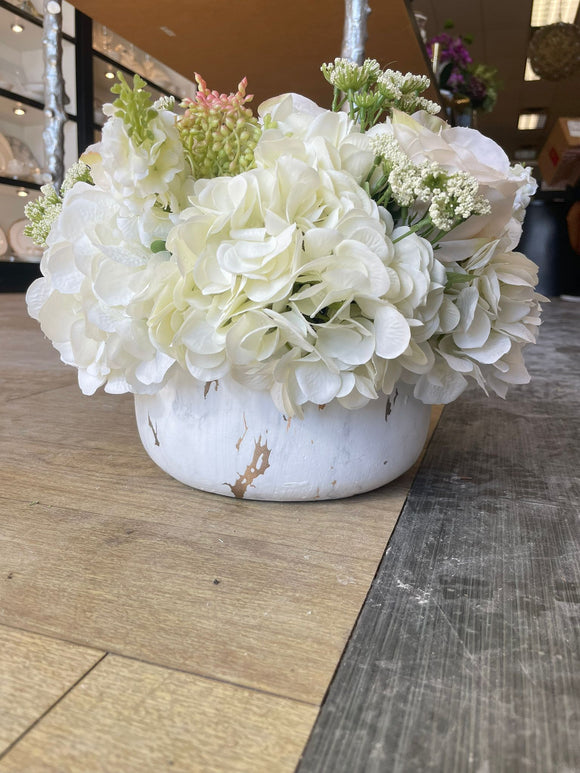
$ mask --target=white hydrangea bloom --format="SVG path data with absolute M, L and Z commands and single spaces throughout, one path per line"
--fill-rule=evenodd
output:
M 259 167 L 234 177 L 197 181 L 190 205 L 179 217 L 166 242 L 179 267 L 170 292 L 163 292 L 150 318 L 152 335 L 197 379 L 212 380 L 228 373 L 245 385 L 269 390 L 277 406 L 287 415 L 299 414 L 304 402 L 325 403 L 335 398 L 352 408 L 376 397 L 378 361 L 392 361 L 402 356 L 414 357 L 409 351 L 415 309 L 425 305 L 432 287 L 430 271 L 434 263 L 431 245 L 413 234 L 396 245 L 391 242 L 392 217 L 379 209 L 348 172 L 342 171 L 340 155 L 327 154 L 317 168 L 310 160 L 322 158 L 315 133 L 303 131 L 305 138 L 264 136 L 265 151 L 256 153 Z M 328 168 L 333 158 L 338 168 Z
M 457 267 L 466 277 L 466 282 L 458 281 L 446 291 L 446 300 L 454 305 L 456 322 L 450 329 L 440 326 L 432 342 L 435 359 L 435 367 L 418 380 L 415 390 L 415 395 L 425 402 L 451 402 L 467 387 L 467 377 L 473 378 L 484 390 L 490 389 L 504 398 L 510 383 L 528 383 L 529 377 L 524 364 L 522 350 L 525 345 L 535 342 L 540 319 L 542 297 L 533 291 L 537 281 L 537 266 L 519 253 L 505 251 L 499 238 L 482 247 L 474 256 Z
M 267 166 L 285 152 L 298 157 L 318 169 L 322 168 L 347 171 L 360 183 L 366 177 L 373 163 L 374 155 L 367 135 L 360 132 L 358 125 L 343 112 L 334 112 L 323 109 L 311 100 L 297 94 L 286 94 L 263 102 L 257 110 L 262 120 L 267 114 L 276 122 L 277 128 L 265 131 L 255 151 L 257 166 Z
M 537 183 L 532 174 L 532 167 L 524 167 L 522 164 L 515 164 L 510 169 L 510 176 L 514 179 L 519 180 L 521 184 L 518 190 L 515 198 L 513 215 L 518 222 L 522 223 L 524 219 L 526 209 L 537 189 Z
M 193 180 L 186 163 L 169 103 L 158 103 L 159 113 L 148 123 L 153 135 L 139 144 L 131 139 L 122 120 L 113 114 L 103 130 L 103 139 L 84 156 L 96 185 L 78 182 L 65 192 L 62 210 L 52 226 L 41 266 L 44 276 L 32 285 L 26 297 L 31 312 L 67 363 L 78 367 L 80 388 L 89 395 L 102 385 L 109 392 L 154 392 L 162 386 L 169 368 L 181 366 L 198 380 L 210 381 L 226 375 L 251 388 L 269 391 L 281 413 L 298 416 L 306 402 L 322 405 L 335 399 L 353 409 L 377 397 L 379 389 L 390 394 L 399 379 L 415 384 L 415 395 L 427 403 L 452 401 L 465 387 L 468 377 L 503 396 L 508 384 L 527 381 L 521 350 L 534 339 L 539 319 L 536 267 L 512 250 L 519 237 L 523 212 L 536 188 L 528 170 L 510 166 L 501 149 L 475 131 L 452 128 L 426 113 L 411 117 L 400 114 L 363 134 L 346 113 L 327 111 L 299 95 L 287 94 L 265 102 L 259 110 L 266 127 L 255 149 L 255 168 L 232 177 Z M 408 74 L 378 73 L 378 64 L 369 62 L 365 78 L 378 79 L 400 99 L 425 84 Z M 463 218 L 464 222 L 442 238 L 438 252 L 416 230 L 431 239 Z M 392 215 L 371 198 L 370 191 L 406 225 L 394 224 Z M 361 73 L 341 65 L 339 78 Z
M 175 125 L 176 115 L 170 111 L 162 110 L 150 122 L 148 126 L 154 137 L 138 146 L 129 136 L 125 122 L 114 114 L 113 105 L 104 105 L 103 112 L 110 117 L 103 127 L 101 141 L 87 149 L 82 158 L 90 167 L 94 183 L 104 190 L 108 190 L 128 201 L 135 211 L 141 211 L 158 204 L 163 208 L 169 207 L 176 212 L 186 204 L 187 190 L 187 166 L 179 136 Z
M 27 291 L 28 312 L 40 322 L 43 331 L 60 353 L 62 361 L 78 368 L 79 385 L 84 394 L 91 394 L 103 384 L 108 392 L 150 392 L 158 389 L 174 359 L 159 351 L 149 338 L 147 315 L 152 303 L 149 294 L 151 284 L 155 285 L 155 272 L 162 258 L 153 255 L 139 237 L 137 218 L 123 203 L 106 192 L 85 183 L 77 183 L 65 197 L 61 213 L 51 231 L 41 263 L 42 277 L 36 280 Z
M 440 318 L 444 297 L 446 274 L 444 266 L 435 258 L 431 244 L 425 239 L 409 232 L 409 227 L 398 227 L 393 231 L 394 247 L 394 256 L 389 267 L 397 278 L 397 291 L 391 291 L 390 299 L 404 315 L 409 325 L 411 334 L 407 347 L 403 353 L 395 359 L 382 361 L 376 360 L 382 390 L 388 394 L 394 389 L 398 379 L 402 377 L 412 381 L 415 374 L 421 374 L 430 368 L 433 362 L 433 356 L 430 348 L 426 342 L 434 332 L 442 323 Z

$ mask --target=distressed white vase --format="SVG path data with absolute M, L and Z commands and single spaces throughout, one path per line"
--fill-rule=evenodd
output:
M 349 410 L 334 401 L 325 406 L 305 405 L 303 419 L 288 419 L 277 410 L 267 392 L 256 392 L 226 379 L 202 384 L 183 371 L 177 371 L 156 395 L 135 395 L 137 425 L 142 442 L 151 459 L 167 473 L 187 485 L 206 491 L 239 498 L 281 501 L 328 499 L 350 496 L 377 488 L 400 476 L 416 461 L 423 447 L 429 426 L 430 408 L 414 398 L 409 387 L 401 383 L 390 397 L 383 396 L 358 410 Z

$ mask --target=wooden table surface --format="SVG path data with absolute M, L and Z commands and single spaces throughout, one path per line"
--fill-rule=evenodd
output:
M 261 503 L 219 497 L 186 488 L 155 467 L 141 447 L 134 422 L 132 396 L 81 395 L 74 370 L 65 366 L 26 312 L 23 295 L 2 295 L 0 307 L 0 773 L 146 773 L 214 771 L 292 771 L 296 767 L 410 487 L 413 472 L 379 491 L 341 501 L 294 504 Z

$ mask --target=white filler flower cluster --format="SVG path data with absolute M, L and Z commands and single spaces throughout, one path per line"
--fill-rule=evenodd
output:
M 300 415 L 304 403 L 325 404 L 335 399 L 352 409 L 394 389 L 398 379 L 415 385 L 415 395 L 428 404 L 453 401 L 471 380 L 502 395 L 509 384 L 528 380 L 521 348 L 534 340 L 540 312 L 535 265 L 514 251 L 534 184 L 526 169 L 511 166 L 500 148 L 475 130 L 451 128 L 425 111 L 410 116 L 392 107 L 384 120 L 366 132 L 345 112 L 324 110 L 300 95 L 283 95 L 260 106 L 261 130 L 252 166 L 232 175 L 194 180 L 171 103 L 150 106 L 146 124 L 139 131 L 111 107 L 102 140 L 82 157 L 91 171 L 65 190 L 37 208 L 36 234 L 49 231 L 41 267 L 43 275 L 26 294 L 29 310 L 59 351 L 63 361 L 78 368 L 80 388 L 89 395 L 102 385 L 109 392 L 153 393 L 162 387 L 171 368 L 181 368 L 202 382 L 227 377 L 254 389 L 267 391 L 285 416 Z M 370 82 L 399 102 L 425 88 L 422 78 L 384 71 L 372 60 L 362 68 L 328 64 L 336 89 Z M 210 108 L 214 96 L 204 93 Z

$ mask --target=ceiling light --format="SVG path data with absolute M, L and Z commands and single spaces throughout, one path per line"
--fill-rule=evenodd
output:
M 515 160 L 520 161 L 531 161 L 537 159 L 538 152 L 536 148 L 532 147 L 523 147 L 515 150 L 514 155 Z
M 18 189 L 17 192 L 17 196 L 20 197 L 25 198 L 23 197 L 28 197 L 29 194 L 28 193 L 25 189 Z
M 111 71 L 107 71 L 106 73 L 105 71 L 105 78 L 109 79 L 113 79 L 115 78 L 115 74 Z
M 20 105 L 14 108 L 13 109 L 13 113 L 18 116 L 22 116 L 26 114 L 26 110 L 21 106 Z
M 24 31 L 24 27 L 19 23 L 18 22 L 14 22 L 11 26 L 11 28 L 12 32 L 16 33 L 20 33 Z
M 160 29 L 163 32 L 168 36 L 171 37 L 175 37 L 176 33 L 171 29 L 165 26 L 161 26 Z
M 524 81 L 536 81 L 541 79 L 534 71 L 531 65 L 529 58 L 526 59 L 526 63 L 524 77 Z
M 578 10 L 580 4 L 580 0 L 533 0 L 530 26 L 534 27 L 540 27 L 552 24 L 558 22 L 574 23 Z
M 546 123 L 547 115 L 545 112 L 533 112 L 521 112 L 518 118 L 518 130 L 530 130 L 543 129 Z

